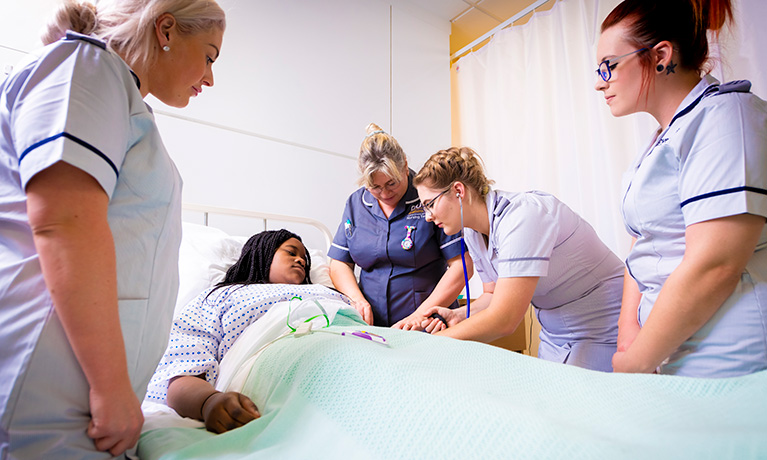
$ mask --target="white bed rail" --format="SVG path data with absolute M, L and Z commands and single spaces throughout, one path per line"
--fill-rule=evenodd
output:
M 321 222 L 314 219 L 302 217 L 251 211 L 195 204 L 191 203 L 184 203 L 181 208 L 185 211 L 197 212 L 203 214 L 203 224 L 209 226 L 209 215 L 235 216 L 249 218 L 263 221 L 263 230 L 267 230 L 269 221 L 291 222 L 313 226 L 320 231 L 324 239 L 326 251 L 329 249 L 332 242 L 333 236 L 329 229 Z

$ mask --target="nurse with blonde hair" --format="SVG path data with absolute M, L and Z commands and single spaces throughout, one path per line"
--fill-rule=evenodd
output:
M 140 402 L 167 341 L 178 284 L 178 254 L 181 232 L 180 211 L 181 179 L 162 142 L 151 110 L 143 100 L 149 93 L 170 106 L 182 107 L 213 83 L 212 63 L 219 57 L 225 25 L 225 12 L 212 0 L 104 0 L 95 5 L 67 0 L 58 10 L 43 37 L 45 46 L 21 62 L 0 86 L 0 356 L 0 458 L 90 459 L 120 456 L 137 444 L 143 420 Z
M 330 274 L 335 287 L 352 299 L 354 306 L 368 324 L 406 329 L 420 329 L 421 313 L 434 305 L 457 306 L 456 299 L 464 285 L 460 240 L 455 236 L 449 236 L 427 220 L 412 182 L 415 172 L 409 169 L 405 152 L 395 138 L 374 124 L 370 124 L 361 146 L 358 161 L 361 187 L 348 198 L 341 221 L 328 254 L 331 259 Z M 360 267 L 359 283 L 355 276 L 355 265 Z M 472 268 L 470 258 L 467 263 L 470 277 Z
M 450 326 L 444 330 L 441 321 L 426 319 L 421 323 L 426 330 L 450 337 L 487 343 L 510 334 L 518 327 L 531 302 L 541 325 L 539 358 L 600 371 L 612 371 L 611 359 L 616 349 L 617 327 L 623 279 L 621 262 L 602 242 L 589 224 L 554 196 L 538 191 L 518 193 L 492 190 L 478 155 L 471 148 L 453 148 L 438 152 L 430 157 L 413 180 L 426 214 L 426 220 L 434 223 L 449 235 L 463 235 L 476 270 L 483 284 L 483 293 L 467 306 L 454 310 L 438 307 L 425 310 L 424 317 L 438 312 Z

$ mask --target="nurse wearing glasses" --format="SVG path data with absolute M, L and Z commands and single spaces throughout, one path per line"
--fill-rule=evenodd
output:
M 722 377 L 737 376 L 767 369 L 767 238 L 767 103 L 749 92 L 750 82 L 743 81 L 721 84 L 706 73 L 708 51 L 707 30 L 717 33 L 732 16 L 732 5 L 730 1 L 634 0 L 621 2 L 604 20 L 598 47 L 599 68 L 596 89 L 602 92 L 614 117 L 646 111 L 660 123 L 656 136 L 624 176 L 622 200 L 624 223 L 634 242 L 628 258 L 617 351 L 613 361 L 616 372 L 652 372 L 699 377 Z
M 470 304 L 471 314 L 467 317 L 466 306 L 453 310 L 437 307 L 424 312 L 425 317 L 438 312 L 451 326 L 440 331 L 443 323 L 427 319 L 423 324 L 426 330 L 450 337 L 487 343 L 515 332 L 531 302 L 541 325 L 539 357 L 546 360 L 607 372 L 612 371 L 611 360 L 616 350 L 617 328 L 623 280 L 623 264 L 604 244 L 590 225 L 564 204 L 551 195 L 540 192 L 515 193 L 491 190 L 479 157 L 473 150 L 464 147 L 445 150 L 433 154 L 413 180 L 427 211 L 425 219 L 435 223 L 449 235 L 459 235 L 463 228 L 465 241 L 483 285 L 483 294 Z
M 420 328 L 421 312 L 435 305 L 457 306 L 456 299 L 464 286 L 460 239 L 455 235 L 448 237 L 434 224 L 426 221 L 419 197 L 412 183 L 414 172 L 408 168 L 406 155 L 396 140 L 375 124 L 370 124 L 360 150 L 358 162 L 362 187 L 352 194 L 347 201 L 342 218 L 328 255 L 331 259 L 330 274 L 335 287 L 349 297 L 366 322 L 378 326 L 393 326 L 407 330 Z M 358 284 L 354 271 L 355 264 L 361 268 Z M 467 269 L 471 277 L 472 265 L 468 258 Z

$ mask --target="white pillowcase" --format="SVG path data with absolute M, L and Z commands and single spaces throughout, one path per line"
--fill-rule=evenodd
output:
M 249 237 L 231 236 L 219 229 L 202 225 L 184 222 L 182 228 L 182 237 L 179 256 L 179 273 L 180 277 L 179 290 L 175 307 L 176 314 L 199 294 L 220 281 L 224 278 L 226 270 L 238 260 L 243 246 Z M 326 256 L 322 251 L 308 248 L 312 263 L 310 276 L 313 283 L 333 287 L 329 274 L 329 267 Z

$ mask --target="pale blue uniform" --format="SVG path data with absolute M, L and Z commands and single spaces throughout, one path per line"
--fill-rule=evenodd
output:
M 180 210 L 181 179 L 162 143 L 150 108 L 143 102 L 137 80 L 124 61 L 101 41 L 70 33 L 66 38 L 50 45 L 26 59 L 0 86 L 0 305 L 0 405 L 2 412 L 0 435 L 0 458 L 110 458 L 110 454 L 96 451 L 92 440 L 85 435 L 89 420 L 89 386 L 66 337 L 43 278 L 27 215 L 25 188 L 32 177 L 60 160 L 82 169 L 97 180 L 109 198 L 108 221 L 115 242 L 119 311 L 131 383 L 139 400 L 143 399 L 146 386 L 165 348 L 178 286 L 178 252 L 181 231 Z
M 632 277 L 637 281 L 642 297 L 638 311 L 639 325 L 645 323 L 665 282 L 684 257 L 686 227 L 699 222 L 746 213 L 767 217 L 767 103 L 748 92 L 749 82 L 735 82 L 719 86 L 716 80 L 707 75 L 682 102 L 667 130 L 657 136 L 647 151 L 642 154 L 624 176 L 623 215 L 628 232 L 637 239 L 626 262 Z M 741 375 L 767 369 L 767 251 L 763 250 L 767 241 L 767 231 L 763 230 L 758 245 L 733 293 L 710 320 L 681 346 L 660 369 L 663 373 L 702 377 L 724 377 Z
M 415 174 L 411 169 L 408 176 L 408 189 L 390 216 L 386 217 L 374 196 L 363 187 L 352 194 L 347 201 L 341 222 L 328 253 L 329 258 L 360 266 L 360 288 L 371 306 L 375 325 L 387 327 L 412 314 L 431 293 L 447 269 L 447 260 L 460 255 L 461 249 L 459 235 L 448 236 L 434 224 L 425 220 L 425 215 L 412 180 Z M 402 244 L 409 235 L 413 245 L 407 249 Z M 458 307 L 456 302 L 450 307 Z
M 490 230 L 487 245 L 483 235 L 472 229 L 464 229 L 465 239 L 476 270 L 483 283 L 497 282 L 499 278 L 540 277 L 532 299 L 538 320 L 541 325 L 539 355 L 542 359 L 608 372 L 612 370 L 612 358 L 617 346 L 617 323 L 621 305 L 624 269 L 622 263 L 599 238 L 593 228 L 576 213 L 553 196 L 538 191 L 518 193 L 491 190 L 486 198 Z

